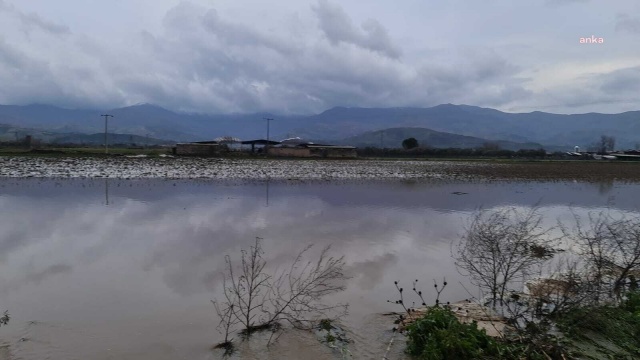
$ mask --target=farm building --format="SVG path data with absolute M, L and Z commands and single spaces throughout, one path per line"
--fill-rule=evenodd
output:
M 266 145 L 268 145 L 272 146 L 280 144 L 280 142 L 276 141 L 261 139 L 255 139 L 257 140 L 252 140 L 242 141 L 241 144 L 244 145 L 250 145 L 251 147 L 251 153 L 255 153 L 256 149 L 256 146 L 260 146 L 258 148 L 259 153 Z
M 357 157 L 355 147 L 349 146 L 325 145 L 306 143 L 308 144 L 300 144 L 296 146 L 277 146 L 268 148 L 268 155 L 287 157 L 309 157 L 332 158 L 353 158 Z

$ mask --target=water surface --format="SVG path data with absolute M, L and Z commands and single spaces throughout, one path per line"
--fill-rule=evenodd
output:
M 21 359 L 219 359 L 221 354 L 210 347 L 220 340 L 212 299 L 219 295 L 225 254 L 235 255 L 258 237 L 264 238 L 265 258 L 273 265 L 287 263 L 307 244 L 332 245 L 332 253 L 345 256 L 350 276 L 346 291 L 329 300 L 350 303 L 350 315 L 342 321 L 354 341 L 349 348 L 354 358 L 381 358 L 391 336 L 392 320 L 379 314 L 397 309 L 386 301 L 395 299 L 394 279 L 408 285 L 414 279 L 420 279 L 428 299 L 435 299 L 432 289 L 433 279 L 447 278 L 449 284 L 443 300 L 458 301 L 476 292 L 456 270 L 451 257 L 451 244 L 458 240 L 474 209 L 510 206 L 527 208 L 537 204 L 549 224 L 572 218 L 572 211 L 578 213 L 608 208 L 637 212 L 639 185 L 622 183 L 544 182 L 447 183 L 441 182 L 353 182 L 331 183 L 175 181 L 171 180 L 79 180 L 0 179 L 0 309 L 8 309 L 13 318 L 8 326 L 0 328 L 0 342 L 7 346 L 0 351 L 0 358 Z M 337 359 L 340 355 L 317 342 L 313 335 L 290 331 L 266 352 L 261 338 L 241 345 L 237 358 L 296 359 L 303 353 L 307 359 Z M 403 358 L 401 341 L 393 349 L 393 358 Z

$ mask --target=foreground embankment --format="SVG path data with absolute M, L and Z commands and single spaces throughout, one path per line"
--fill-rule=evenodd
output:
M 383 180 L 387 179 L 498 180 L 557 180 L 606 181 L 610 180 L 629 181 L 640 181 L 640 163 L 572 161 L 565 162 L 535 161 L 530 162 L 504 161 L 436 161 L 412 160 L 292 160 L 270 159 L 221 159 L 199 158 L 121 157 L 52 158 L 48 157 L 1 157 L 0 162 L 0 177 L 71 178 L 132 178 L 204 179 L 287 180 Z

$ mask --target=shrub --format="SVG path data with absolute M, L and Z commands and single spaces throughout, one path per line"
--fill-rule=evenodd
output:
M 623 309 L 636 315 L 636 316 L 640 316 L 640 290 L 639 292 L 638 290 L 627 293 L 627 297 L 625 301 L 623 302 L 622 307 Z
M 443 307 L 431 307 L 425 315 L 407 327 L 406 332 L 408 343 L 407 352 L 423 360 L 441 360 L 454 359 L 461 360 L 482 358 L 488 356 L 499 356 L 499 347 L 496 341 L 487 335 L 485 330 L 479 330 L 476 323 L 464 324 L 459 322 L 452 311 Z

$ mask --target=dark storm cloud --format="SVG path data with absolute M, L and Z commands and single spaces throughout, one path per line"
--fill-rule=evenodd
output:
M 640 66 L 638 67 L 628 68 L 615 71 L 607 74 L 598 76 L 596 80 L 601 83 L 600 88 L 605 93 L 618 96 L 621 95 L 634 93 L 639 95 L 640 91 Z
M 293 15 L 277 18 L 282 11 L 265 14 L 269 21 L 256 21 L 242 11 L 231 12 L 223 0 L 213 8 L 205 0 L 180 1 L 159 0 L 154 12 L 156 28 L 136 27 L 115 21 L 114 26 L 93 33 L 82 30 L 79 19 L 68 19 L 74 31 L 52 19 L 66 18 L 66 12 L 50 18 L 22 9 L 29 4 L 49 4 L 0 0 L 0 82 L 12 85 L 0 88 L 0 103 L 47 103 L 70 107 L 110 108 L 144 102 L 157 104 L 171 109 L 201 112 L 233 112 L 318 113 L 334 106 L 388 107 L 402 106 L 430 106 L 442 103 L 464 103 L 502 108 L 525 106 L 533 107 L 549 101 L 545 94 L 568 91 L 572 94 L 588 92 L 591 100 L 610 101 L 599 84 L 595 89 L 583 89 L 579 79 L 593 71 L 598 74 L 639 64 L 615 62 L 616 57 L 633 58 L 633 46 L 620 47 L 623 37 L 606 36 L 606 49 L 567 46 L 559 32 L 590 19 L 565 21 L 570 13 L 581 19 L 598 7 L 594 2 L 578 2 L 579 6 L 548 7 L 547 3 L 561 4 L 567 1 L 541 2 L 518 6 L 507 0 L 496 1 L 493 10 L 471 4 L 465 13 L 438 0 L 427 9 L 414 5 L 401 5 L 403 18 L 390 15 L 396 7 L 382 2 L 372 3 L 370 8 L 358 10 L 355 3 L 324 0 L 286 3 Z M 525 7 L 532 16 L 551 16 L 548 25 L 533 34 L 526 23 L 520 30 L 504 31 L 497 20 L 479 28 L 499 10 L 510 15 L 511 26 L 519 26 L 517 11 Z M 573 58 L 580 58 L 586 71 L 558 79 L 555 63 L 568 62 L 561 69 L 573 69 Z M 637 14 L 618 16 L 617 31 L 635 32 Z M 424 17 L 406 12 L 412 9 L 425 11 Z M 613 17 L 622 7 L 607 10 Z M 602 64 L 599 69 L 588 64 Z
M 52 276 L 59 274 L 68 273 L 74 269 L 70 265 L 62 264 L 55 264 L 57 265 L 52 265 L 42 270 L 33 272 L 26 275 L 25 282 L 39 284 L 44 280 Z
M 202 109 L 242 112 L 264 110 L 298 113 L 321 111 L 336 105 L 365 106 L 429 105 L 451 100 L 451 94 L 460 99 L 461 90 L 468 90 L 464 95 L 470 98 L 483 90 L 471 89 L 475 86 L 499 89 L 519 89 L 519 81 L 513 81 L 509 78 L 517 69 L 495 53 L 488 51 L 474 53 L 475 59 L 444 68 L 436 63 L 424 63 L 417 68 L 398 61 L 399 51 L 392 45 L 384 28 L 373 22 L 366 22 L 364 32 L 354 28 L 349 17 L 337 6 L 321 1 L 314 8 L 319 27 L 323 30 L 315 42 L 297 34 L 263 33 L 249 26 L 224 18 L 215 10 L 184 2 L 169 11 L 163 21 L 164 33 L 156 36 L 145 32 L 139 39 L 144 45 L 136 47 L 140 54 L 114 68 L 112 72 L 118 74 L 114 81 L 127 93 L 141 95 L 134 101 L 160 103 L 173 108 Z M 137 58 L 153 58 L 135 75 L 128 71 Z M 511 96 L 522 95 L 523 91 L 510 91 Z M 327 33 L 328 29 L 336 26 L 340 30 Z
M 543 96 L 549 99 L 549 103 L 554 103 L 561 104 L 565 107 L 578 109 L 590 106 L 617 105 L 634 104 L 636 100 L 634 94 L 640 93 L 640 66 L 621 69 L 600 74 L 591 74 L 580 77 L 581 86 L 575 86 L 568 84 L 562 87 L 558 87 L 544 92 Z
M 44 19 L 36 13 L 27 13 L 19 11 L 15 7 L 0 0 L 0 12 L 4 11 L 12 13 L 16 15 L 20 22 L 24 31 L 26 32 L 30 32 L 34 30 L 39 30 L 56 35 L 70 34 L 70 30 L 67 26 L 54 23 Z
M 20 20 L 27 31 L 34 29 L 38 29 L 54 34 L 58 35 L 63 34 L 68 34 L 71 32 L 67 26 L 61 25 L 46 21 L 36 14 L 34 13 L 25 14 L 23 13 L 19 13 Z
M 387 30 L 377 21 L 372 19 L 365 21 L 359 29 L 354 26 L 348 14 L 338 5 L 331 4 L 326 0 L 319 0 L 318 4 L 312 7 L 318 17 L 320 28 L 329 41 L 333 44 L 345 43 L 368 49 L 393 58 L 400 58 L 400 50 L 394 45 L 389 37 Z
M 634 17 L 627 14 L 618 14 L 616 21 L 616 31 L 624 31 L 637 34 L 640 34 L 640 17 Z

